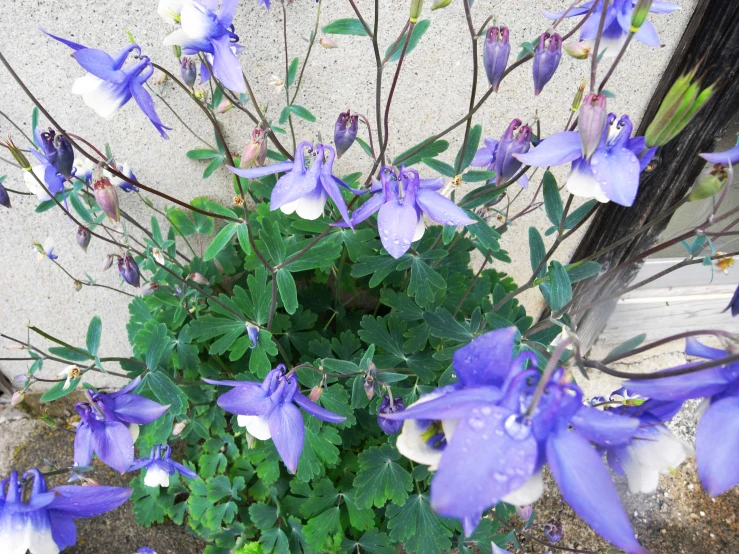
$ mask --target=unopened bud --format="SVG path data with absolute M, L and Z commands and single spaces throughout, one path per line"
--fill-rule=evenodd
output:
M 196 67 L 194 62 L 192 58 L 183 57 L 180 68 L 183 81 L 188 87 L 192 88 L 196 81 L 197 76 L 197 72 Z
M 561 521 L 557 520 L 549 520 L 544 526 L 544 533 L 548 540 L 552 543 L 557 543 L 562 539 L 563 535 L 563 527 Z
M 265 132 L 261 129 L 257 128 L 252 131 L 251 140 L 245 147 L 242 153 L 240 163 L 240 168 L 247 168 L 253 165 L 262 166 L 264 161 L 261 155 L 264 148 L 266 154 Z
M 154 282 L 148 282 L 140 288 L 139 292 L 140 296 L 147 296 L 152 294 L 159 289 L 159 285 Z
M 114 221 L 118 222 L 120 217 L 118 196 L 116 190 L 107 177 L 102 177 L 95 181 L 93 187 L 94 197 L 100 208 L 108 217 Z
M 0 144 L 4 145 L 9 151 L 19 166 L 27 171 L 31 171 L 31 166 L 28 160 L 25 156 L 23 152 L 15 145 L 12 139 L 10 137 L 4 142 L 0 141 Z
M 645 136 L 646 147 L 661 146 L 668 142 L 683 130 L 701 108 L 705 105 L 715 92 L 716 88 L 715 83 L 701 90 L 702 78 L 696 78 L 697 67 L 678 78 L 666 95 L 659 108 L 657 113 L 647 129 Z
M 382 417 L 382 414 L 389 414 L 401 412 L 405 409 L 401 397 L 397 397 L 392 400 L 388 395 L 385 395 L 378 410 L 378 416 L 377 421 L 379 426 L 384 433 L 390 435 L 399 433 L 403 425 L 403 420 L 393 420 Z
M 325 48 L 328 49 L 338 48 L 338 44 L 333 39 L 325 37 L 321 37 L 319 40 L 319 44 Z
M 573 100 L 571 111 L 575 112 L 579 109 L 583 98 L 586 85 L 586 81 L 584 79 L 578 88 L 578 89 Z
M 350 110 L 345 112 L 340 113 L 335 124 L 334 135 L 334 142 L 336 149 L 338 159 L 352 146 L 356 139 L 358 128 L 358 115 L 351 115 Z
M 152 251 L 152 255 L 156 262 L 160 264 L 164 264 L 165 260 L 163 255 L 161 251 L 157 248 L 153 248 Z
M 629 29 L 630 33 L 636 33 L 642 26 L 646 20 L 652 6 L 653 0 L 637 0 L 633 10 L 631 24 Z
M 415 24 L 420 16 L 422 9 L 423 4 L 423 0 L 411 0 L 410 14 L 409 15 L 410 23 Z
M 493 26 L 488 29 L 485 40 L 483 51 L 483 63 L 489 83 L 494 91 L 498 92 L 498 87 L 506 68 L 510 54 L 509 29 L 505 27 L 501 27 Z
M 25 395 L 23 391 L 17 391 L 15 392 L 14 392 L 11 398 L 11 405 L 14 406 L 18 404 L 23 401 Z
M 562 37 L 556 33 L 552 34 L 545 32 L 539 39 L 534 56 L 533 65 L 533 76 L 535 95 L 539 95 L 545 86 L 553 76 L 559 65 L 562 55 Z
M 367 396 L 368 400 L 372 400 L 374 396 L 375 392 L 375 378 L 376 366 L 371 361 L 369 365 L 369 370 L 365 378 L 363 383 L 363 387 Z
M 177 422 L 173 427 L 172 434 L 175 436 L 179 436 L 184 430 L 187 424 L 187 421 L 183 421 L 181 422 Z
M 2 184 L 2 182 L 0 182 L 0 204 L 9 209 L 11 208 L 11 205 L 9 195 L 6 189 L 5 188 Z
M 728 181 L 728 177 L 727 166 L 721 163 L 717 163 L 704 169 L 692 189 L 687 200 L 692 201 L 702 200 L 710 197 L 720 192 L 726 185 Z
M 586 41 L 580 41 L 578 42 L 571 42 L 563 45 L 563 49 L 567 54 L 573 58 L 578 59 L 587 59 L 592 51 L 592 46 Z
M 207 93 L 204 88 L 200 86 L 196 86 L 193 93 L 196 98 L 200 100 L 205 100 L 207 96 Z
M 254 348 L 258 345 L 259 335 L 259 328 L 254 326 L 248 325 L 247 323 L 247 333 L 250 340 L 251 341 L 250 348 Z
M 313 387 L 310 392 L 309 395 L 309 399 L 313 402 L 317 402 L 321 396 L 323 392 L 323 388 L 319 385 Z
M 432 11 L 446 7 L 451 4 L 452 0 L 435 0 L 434 4 L 432 6 Z
M 91 233 L 87 228 L 83 226 L 79 226 L 76 235 L 76 240 L 77 244 L 81 247 L 84 252 L 86 252 L 91 239 Z
M 533 508 L 530 504 L 525 506 L 516 506 L 516 513 L 522 520 L 528 521 L 531 517 L 533 513 Z
M 127 254 L 123 257 L 118 257 L 118 267 L 120 276 L 124 281 L 133 286 L 138 288 L 140 285 L 140 273 L 138 265 L 130 254 Z
M 191 273 L 187 276 L 187 280 L 190 280 L 196 283 L 201 285 L 205 285 L 209 284 L 209 282 L 207 278 L 200 273 L 196 272 L 192 272 L 194 273 Z
M 586 160 L 589 160 L 600 144 L 606 125 L 607 116 L 606 101 L 606 97 L 601 94 L 588 94 L 585 97 L 580 110 L 578 125 L 583 154 Z
M 78 280 L 75 280 L 73 284 L 76 292 L 79 292 L 82 288 L 82 282 Z
M 104 257 L 103 262 L 103 268 L 102 266 L 103 271 L 105 271 L 111 268 L 114 260 L 116 256 L 113 254 L 108 254 Z
M 220 103 L 216 108 L 216 113 L 221 114 L 225 113 L 230 110 L 233 106 L 233 104 L 227 99 L 223 99 Z

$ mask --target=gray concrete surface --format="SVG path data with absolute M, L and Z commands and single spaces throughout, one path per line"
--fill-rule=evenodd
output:
M 202 195 L 226 202 L 233 196 L 226 170 L 220 170 L 207 180 L 200 179 L 205 164 L 185 159 L 185 152 L 200 145 L 159 101 L 156 106 L 164 122 L 174 128 L 169 141 L 163 141 L 132 101 L 110 121 L 103 121 L 70 92 L 73 80 L 83 74 L 64 46 L 42 35 L 38 27 L 93 47 L 114 51 L 125 44 L 128 29 L 149 56 L 176 72 L 176 59 L 162 41 L 171 29 L 157 17 L 155 0 L 78 0 L 10 0 L 0 4 L 0 49 L 31 89 L 66 128 L 101 146 L 108 141 L 119 160 L 128 160 L 141 181 L 185 200 Z M 89 319 L 96 313 L 103 318 L 102 356 L 127 355 L 130 350 L 126 340 L 127 298 L 99 289 L 73 290 L 72 282 L 49 262 L 37 262 L 30 241 L 54 237 L 60 261 L 76 276 L 88 273 L 104 284 L 118 285 L 116 272 L 101 273 L 101 261 L 109 248 L 94 240 L 85 256 L 74 242 L 75 227 L 56 210 L 33 215 L 34 199 L 13 197 L 13 210 L 0 210 L 0 327 L 4 333 L 23 337 L 28 321 L 72 343 L 82 344 Z M 454 122 L 466 112 L 471 76 L 470 45 L 461 1 L 433 13 L 427 5 L 422 16 L 431 20 L 431 28 L 404 65 L 391 111 L 389 152 L 396 154 Z M 319 120 L 315 123 L 296 121 L 297 138 L 331 137 L 336 114 L 347 107 L 364 112 L 374 122 L 374 59 L 367 38 L 336 35 L 339 49 L 314 48 L 297 103 L 308 107 Z M 484 135 L 499 137 L 513 117 L 530 118 L 538 112 L 546 134 L 563 128 L 573 95 L 580 81 L 589 74 L 589 63 L 564 56 L 557 75 L 538 98 L 533 97 L 530 63 L 514 73 L 478 113 L 473 122 L 482 124 Z M 696 0 L 680 0 L 681 12 L 652 17 L 665 47 L 652 49 L 636 42 L 608 87 L 615 95 L 608 107 L 618 113 L 628 112 L 637 123 L 691 14 Z M 276 119 L 285 99 L 267 86 L 272 74 L 283 76 L 282 16 L 279 1 L 268 14 L 251 0 L 243 0 L 234 23 L 246 49 L 240 59 L 261 103 L 269 105 L 269 114 Z M 523 40 L 532 40 L 552 23 L 540 16 L 541 9 L 562 10 L 571 0 L 504 1 L 478 0 L 473 7 L 474 22 L 479 26 L 489 14 L 510 27 L 514 53 Z M 526 229 L 533 223 L 543 230 L 550 225 L 542 209 L 519 222 L 503 239 L 503 247 L 517 256 L 512 264 L 498 267 L 525 281 L 530 271 Z M 314 23 L 315 2 L 300 0 L 287 5 L 289 57 L 305 57 L 306 40 Z M 1 110 L 28 129 L 32 105 L 4 70 L 0 70 Z M 380 40 L 383 50 L 395 39 L 407 16 L 407 1 L 381 1 Z M 198 134 L 212 140 L 205 117 L 184 96 L 169 85 L 164 97 Z M 253 125 L 234 109 L 223 116 L 232 150 L 241 151 Z M 369 160 L 356 145 L 336 166 L 338 174 L 369 170 Z M 321 24 L 353 15 L 347 2 L 324 2 Z M 134 196 L 128 195 L 122 199 L 124 208 L 148 222 L 151 212 Z M 447 137 L 452 145 L 439 159 L 452 162 L 461 142 L 461 128 Z M 8 173 L 7 186 L 23 189 L 21 171 L 3 164 L 0 174 Z M 11 376 L 26 371 L 23 364 L 0 361 L 0 369 Z M 543 305 L 537 291 L 522 297 L 533 314 Z M 560 259 L 566 260 L 576 246 L 577 236 L 559 250 Z M 24 142 L 5 120 L 0 120 L 0 135 L 14 134 L 18 143 Z M 359 0 L 359 8 L 371 21 L 373 2 Z M 521 195 L 516 205 L 523 207 L 530 201 L 535 187 Z M 481 69 L 479 91 L 488 86 Z M 568 30 L 574 23 L 566 20 L 560 29 Z M 385 72 L 390 75 L 396 67 L 391 63 Z M 558 169 L 558 178 L 564 178 L 564 168 Z M 160 209 L 164 203 L 152 198 Z M 98 385 L 107 382 L 98 375 Z

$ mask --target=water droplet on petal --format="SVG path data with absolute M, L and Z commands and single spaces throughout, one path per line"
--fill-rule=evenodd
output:
M 531 434 L 530 421 L 522 416 L 516 414 L 512 414 L 505 421 L 504 426 L 507 433 L 510 437 L 516 440 L 526 440 Z

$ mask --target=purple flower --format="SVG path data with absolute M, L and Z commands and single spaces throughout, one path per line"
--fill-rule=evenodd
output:
M 612 201 L 624 206 L 631 206 L 635 200 L 639 185 L 639 176 L 653 158 L 656 148 L 646 150 L 644 137 L 630 138 L 633 126 L 628 116 L 624 115 L 619 121 L 613 134 L 609 133 L 616 119 L 615 114 L 609 113 L 608 121 L 599 145 L 588 162 L 582 150 L 582 140 L 578 131 L 566 131 L 554 134 L 541 142 L 526 154 L 513 154 L 517 159 L 530 166 L 542 167 L 563 164 L 571 161 L 571 171 L 566 183 L 567 189 L 571 194 L 588 198 L 594 197 L 601 202 Z
M 723 152 L 703 153 L 699 156 L 711 163 L 717 164 L 718 163 L 726 165 L 735 164 L 739 161 L 739 145 L 737 145 Z
M 385 434 L 390 435 L 399 433 L 402 427 L 403 422 L 399 420 L 391 420 L 382 416 L 386 414 L 402 412 L 405 408 L 401 397 L 394 398 L 392 402 L 389 396 L 385 394 L 378 409 L 378 414 L 380 414 L 377 419 L 378 425 Z
M 730 364 L 683 375 L 651 379 L 626 381 L 625 385 L 631 391 L 652 399 L 663 401 L 660 405 L 661 410 L 669 410 L 673 415 L 686 399 L 706 398 L 708 406 L 698 424 L 696 434 L 696 458 L 699 476 L 704 487 L 711 496 L 717 496 L 739 483 L 739 465 L 735 462 L 739 449 L 739 363 Z M 712 360 L 716 360 L 729 356 L 729 352 L 705 346 L 692 337 L 687 339 L 686 354 Z M 697 363 L 692 362 L 674 369 L 689 368 Z M 662 421 L 670 418 L 660 417 Z
M 152 548 L 146 547 L 142 547 L 134 554 L 156 554 L 156 553 Z
M 38 184 L 34 176 L 44 183 L 51 194 L 56 195 L 63 191 L 65 180 L 75 173 L 73 168 L 74 158 L 70 142 L 64 137 L 56 137 L 53 128 L 41 134 L 38 127 L 34 127 L 33 131 L 35 143 L 39 146 L 39 150 L 31 148 L 30 152 L 40 164 L 32 167 L 33 176 L 30 172 L 24 172 L 24 181 L 28 189 L 36 195 L 42 201 L 51 199 L 49 195 Z
M 182 476 L 190 479 L 197 478 L 197 474 L 181 464 L 176 462 L 171 459 L 171 449 L 169 445 L 155 445 L 151 450 L 149 458 L 136 459 L 126 471 L 130 472 L 146 468 L 147 470 L 144 480 L 145 485 L 151 487 L 169 487 L 170 476 L 175 474 L 175 470 L 179 472 Z
M 739 313 L 739 285 L 733 295 L 732 299 L 727 307 L 724 312 L 730 310 L 732 317 L 736 317 Z
M 20 481 L 17 471 L 12 471 L 10 477 L 0 481 L 0 544 L 5 554 L 24 554 L 29 549 L 33 554 L 56 553 L 76 544 L 76 527 L 74 519 L 94 517 L 110 511 L 122 505 L 129 497 L 133 490 L 129 488 L 100 486 L 59 486 L 48 492 L 43 474 L 37 468 L 26 472 Z M 24 480 L 34 479 L 27 502 L 23 498 Z
M 255 438 L 261 440 L 272 439 L 281 458 L 291 473 L 295 473 L 302 452 L 304 437 L 304 421 L 298 406 L 314 417 L 330 423 L 343 423 L 345 418 L 317 405 L 298 391 L 298 381 L 294 374 L 285 375 L 285 365 L 281 365 L 270 371 L 262 383 L 243 381 L 223 381 L 203 379 L 206 383 L 234 387 L 232 390 L 220 396 L 217 401 L 218 405 L 226 411 L 238 415 L 237 420 L 238 424 L 246 428 L 247 432 Z
M 335 125 L 334 136 L 334 143 L 336 147 L 337 157 L 340 158 L 352 145 L 356 139 L 358 128 L 358 115 L 353 115 L 348 111 L 340 113 Z
M 255 327 L 256 326 L 247 325 L 247 333 L 251 343 L 249 347 L 252 349 L 256 347 L 258 344 L 259 332 L 259 328 Z
M 109 178 L 111 184 L 119 188 L 123 192 L 127 193 L 132 192 L 138 192 L 138 188 L 124 179 L 106 171 L 106 174 Z M 130 180 L 137 181 L 137 179 L 131 168 L 127 163 L 124 162 L 117 165 L 118 172 L 126 176 Z
M 74 447 L 74 465 L 86 466 L 90 464 L 94 452 L 103 463 L 123 474 L 133 463 L 134 449 L 133 445 L 138 434 L 138 425 L 150 423 L 160 417 L 169 407 L 163 405 L 131 392 L 140 384 L 142 378 L 138 377 L 121 390 L 107 394 L 98 392 L 91 388 L 86 391 L 88 402 L 75 404 L 75 408 L 82 418 L 77 428 Z
M 530 150 L 532 130 L 529 125 L 522 125 L 521 119 L 513 119 L 499 141 L 489 138 L 484 138 L 485 146 L 477 151 L 470 165 L 477 167 L 486 167 L 488 171 L 496 171 L 495 183 L 499 185 L 511 179 L 523 165 L 521 161 L 514 157 L 514 154 L 524 154 Z M 527 175 L 522 175 L 517 182 L 524 188 L 528 187 L 528 179 Z
M 535 51 L 533 63 L 533 76 L 535 95 L 539 95 L 545 86 L 553 76 L 560 62 L 562 55 L 562 37 L 556 33 L 545 32 L 539 39 Z M 550 42 L 546 44 L 547 38 Z
M 612 0 L 608 6 L 600 45 L 601 51 L 605 51 L 605 56 L 615 57 L 621 49 L 630 31 L 635 0 Z M 594 41 L 597 36 L 598 29 L 604 4 L 601 0 L 596 0 L 599 4 L 581 28 L 580 41 Z M 650 46 L 657 47 L 662 46 L 654 26 L 646 20 L 633 37 Z M 678 5 L 668 2 L 656 0 L 652 4 L 650 11 L 654 13 L 669 13 L 681 9 Z M 589 11 L 594 2 L 590 1 L 572 9 L 568 12 L 567 17 L 573 17 L 583 15 Z M 545 17 L 552 19 L 559 19 L 564 12 L 556 13 L 544 11 Z
M 74 82 L 72 93 L 82 95 L 84 102 L 102 117 L 108 119 L 133 97 L 140 108 L 164 138 L 168 138 L 166 131 L 172 129 L 163 125 L 156 112 L 153 100 L 143 85 L 152 75 L 154 70 L 149 57 L 141 55 L 141 48 L 135 44 L 126 45 L 114 58 L 102 50 L 87 47 L 41 30 L 49 36 L 75 50 L 73 57 L 88 73 Z M 131 52 L 136 51 L 137 62 L 127 67 L 123 67 Z
M 226 87 L 234 92 L 245 93 L 246 89 L 240 64 L 232 47 L 239 39 L 232 24 L 238 0 L 223 0 L 217 12 L 218 3 L 211 0 L 189 0 L 184 2 L 179 13 L 180 27 L 165 38 L 164 45 L 180 45 L 186 55 L 194 55 L 199 52 L 212 55 L 212 66 L 214 75 Z
M 552 543 L 557 543 L 562 539 L 563 535 L 563 527 L 561 521 L 557 520 L 549 520 L 544 526 L 544 533 L 548 540 Z
M 425 231 L 424 214 L 434 221 L 443 225 L 468 225 L 476 222 L 452 201 L 437 192 L 444 185 L 441 179 L 420 180 L 417 170 L 400 167 L 400 179 L 390 167 L 385 166 L 380 169 L 380 183 L 374 181 L 370 191 L 375 194 L 359 208 L 353 212 L 350 224 L 355 226 L 377 212 L 378 229 L 382 243 L 388 253 L 396 259 L 404 255 L 410 247 L 411 243 L 421 239 Z M 336 226 L 345 226 L 340 223 Z
M 182 80 L 188 87 L 192 88 L 196 82 L 197 76 L 197 72 L 194 60 L 183 55 L 180 68 Z
M 3 185 L 2 186 L 2 181 L 0 181 L 0 204 L 9 209 L 11 208 L 11 205 L 9 195 L 7 191 Z
M 123 257 L 118 257 L 118 267 L 121 278 L 130 285 L 138 288 L 140 285 L 140 271 L 138 265 L 130 254 L 127 254 Z
M 498 90 L 499 84 L 505 71 L 508 61 L 510 53 L 509 34 L 509 29 L 506 27 L 491 26 L 487 32 L 483 49 L 483 63 L 489 83 L 496 93 Z
M 517 505 L 530 504 L 542 494 L 541 468 L 546 461 L 566 501 L 596 532 L 630 554 L 643 554 L 647 552 L 636 540 L 609 473 L 591 442 L 602 445 L 626 444 L 637 431 L 638 420 L 592 409 L 583 405 L 581 390 L 567 378 L 563 369 L 554 370 L 536 406 L 531 403 L 541 375 L 537 369 L 525 369 L 526 363 L 536 359 L 526 352 L 514 358 L 513 350 L 518 331 L 512 327 L 486 333 L 454 353 L 453 368 L 459 379 L 458 383 L 437 391 L 432 398 L 411 406 L 401 413 L 384 415 L 390 419 L 415 420 L 415 426 L 439 423 L 446 443 L 441 450 L 437 471 L 431 483 L 431 505 L 441 515 L 460 519 L 466 534 L 471 534 L 485 510 L 502 500 Z M 397 444 L 399 450 L 413 441 L 404 439 L 405 425 Z M 432 435 L 434 430 L 420 432 L 415 444 Z
M 264 167 L 247 169 L 229 168 L 233 173 L 246 178 L 253 179 L 276 173 L 286 172 L 277 182 L 272 192 L 270 204 L 270 210 L 279 209 L 287 214 L 297 213 L 303 219 L 314 220 L 322 215 L 328 196 L 333 200 L 344 220 L 350 222 L 347 205 L 342 196 L 339 186 L 349 189 L 348 185 L 332 174 L 336 153 L 332 146 L 320 144 L 312 145 L 306 140 L 297 145 L 294 160 Z M 305 150 L 312 155 L 310 166 L 306 164 Z M 324 152 L 327 156 L 324 162 Z

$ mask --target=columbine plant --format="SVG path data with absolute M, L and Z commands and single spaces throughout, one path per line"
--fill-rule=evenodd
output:
M 651 546 L 638 541 L 613 483 L 624 475 L 632 493 L 653 493 L 666 472 L 675 471 L 694 450 L 666 426 L 687 399 L 704 398 L 708 406 L 698 425 L 696 450 L 701 481 L 711 495 L 721 494 L 738 484 L 739 336 L 710 329 L 723 348 L 709 348 L 689 337 L 686 353 L 700 360 L 643 377 L 614 371 L 609 364 L 653 347 L 633 340 L 601 361 L 587 358 L 575 333 L 572 284 L 612 272 L 592 259 L 564 264 L 552 258 L 559 246 L 609 201 L 628 207 L 638 203 L 644 172 L 658 149 L 684 129 L 717 91 L 691 71 L 677 79 L 643 137 L 634 135 L 630 116 L 609 114 L 604 84 L 628 58 L 631 40 L 660 45 L 648 15 L 676 10 L 669 2 L 621 0 L 588 2 L 535 23 L 537 39 L 527 43 L 500 22 L 479 26 L 487 8 L 462 1 L 477 59 L 472 82 L 490 85 L 480 100 L 472 89 L 469 113 L 449 128 L 414 146 L 389 137 L 392 102 L 404 64 L 429 27 L 421 0 L 412 0 L 407 24 L 393 43 L 378 40 L 377 23 L 350 2 L 357 18 L 335 20 L 322 27 L 324 35 L 358 35 L 376 54 L 376 109 L 371 118 L 351 109 L 352 96 L 337 100 L 336 117 L 325 128 L 302 103 L 301 85 L 315 78 L 308 62 L 321 24 L 321 2 L 281 6 L 285 45 L 293 10 L 316 11 L 305 57 L 293 59 L 271 83 L 283 106 L 255 97 L 252 70 L 239 59 L 255 55 L 235 31 L 244 24 L 238 0 L 161 0 L 157 10 L 171 28 L 161 37 L 177 57 L 155 62 L 132 40 L 115 55 L 46 33 L 73 50 L 70 72 L 78 65 L 88 72 L 69 85 L 98 116 L 109 118 L 133 98 L 163 138 L 169 130 L 158 117 L 160 93 L 184 94 L 213 127 L 215 145 L 188 151 L 188 159 L 208 161 L 203 178 L 227 177 L 215 185 L 236 195 L 227 207 L 203 197 L 187 201 L 163 193 L 133 174 L 141 160 L 115 160 L 114 145 L 96 145 L 54 119 L 36 99 L 28 148 L 2 142 L 19 168 L 0 180 L 0 204 L 9 209 L 57 210 L 82 251 L 103 260 L 101 272 L 117 265 L 117 286 L 105 285 L 65 264 L 70 257 L 54 249 L 53 237 L 35 245 L 41 263 L 57 265 L 81 292 L 125 296 L 130 315 L 126 329 L 132 352 L 126 357 L 107 357 L 100 351 L 102 319 L 93 316 L 83 347 L 30 325 L 27 339 L 3 338 L 28 353 L 30 365 L 17 381 L 12 403 L 18 406 L 41 382 L 56 382 L 40 399 L 46 403 L 74 393 L 78 420 L 67 466 L 11 473 L 0 486 L 0 543 L 14 554 L 58 552 L 77 542 L 73 519 L 106 513 L 132 497 L 137 521 L 144 527 L 170 519 L 201 537 L 211 553 L 371 553 L 510 552 L 520 549 L 522 536 L 553 545 L 567 537 L 561 521 L 534 516 L 547 468 L 566 503 L 601 536 L 627 554 L 645 554 Z M 590 69 L 591 83 L 576 84 L 569 122 L 514 118 L 498 141 L 477 119 L 477 108 L 491 96 L 509 94 L 504 79 L 514 69 L 530 71 L 535 96 L 558 77 L 563 49 Z M 717 212 L 733 180 L 734 149 L 701 155 L 711 163 L 686 200 L 714 197 L 711 217 L 673 242 L 694 236 L 686 261 L 730 260 L 710 242 L 732 227 L 714 227 L 738 211 Z M 542 204 L 557 239 L 548 252 L 537 228 L 528 228 L 532 276 L 520 287 L 504 272 L 514 253 L 504 251 L 505 233 Z M 632 378 L 624 389 L 603 398 L 585 399 L 576 379 L 587 368 Z M 536 324 L 516 297 L 537 285 L 552 314 Z M 102 486 L 93 478 L 101 463 L 132 476 L 131 489 Z M 130 380 L 115 392 L 100 391 L 89 377 L 97 371 Z M 517 214 L 500 202 L 528 187 L 531 203 Z M 459 128 L 461 146 L 452 165 L 440 159 L 450 145 L 443 138 Z M 274 16 L 268 0 L 251 5 L 249 26 Z M 351 149 L 368 163 L 347 174 L 337 160 Z M 59 486 L 47 491 L 46 478 L 65 474 L 87 486 Z M 571 164 L 561 190 L 553 174 L 535 168 Z M 30 198 L 10 201 L 16 182 L 26 184 Z M 236 134 L 227 136 L 222 121 L 243 116 Z M 739 315 L 739 289 L 722 316 Z M 569 34 L 558 28 L 565 16 L 580 22 Z M 318 44 L 339 49 L 342 42 L 323 35 Z M 603 80 L 597 81 L 599 63 L 611 63 Z M 37 346 L 36 334 L 56 344 L 48 349 Z M 23 81 L 0 53 L 0 59 L 20 85 Z M 152 209 L 151 221 L 136 220 L 142 209 Z M 576 196 L 593 199 L 570 211 Z M 431 9 L 443 9 L 453 1 L 437 0 Z M 172 204 L 159 209 L 152 194 Z

